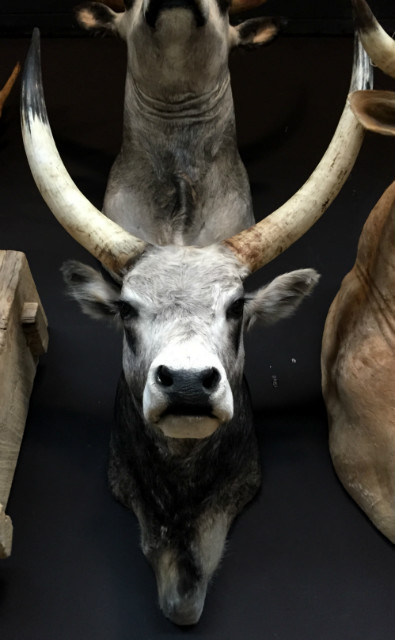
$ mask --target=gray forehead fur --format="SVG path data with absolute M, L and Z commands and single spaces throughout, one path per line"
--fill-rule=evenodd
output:
M 248 275 L 248 270 L 240 264 L 232 252 L 224 246 L 216 245 L 205 247 L 174 246 L 153 247 L 146 251 L 136 264 L 126 275 L 123 282 L 122 299 L 137 298 L 142 302 L 162 308 L 170 305 L 185 306 L 191 310 L 191 301 L 196 300 L 200 309 L 212 305 L 213 289 L 222 295 L 241 288 L 243 279 Z

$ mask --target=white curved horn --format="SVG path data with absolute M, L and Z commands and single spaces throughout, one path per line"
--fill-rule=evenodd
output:
M 351 0 L 353 5 L 355 22 L 363 45 L 374 65 L 395 79 L 395 42 L 384 30 L 376 19 L 369 6 L 365 0 Z
M 317 221 L 330 205 L 340 191 L 350 172 L 358 155 L 363 140 L 364 130 L 351 110 L 348 98 L 339 123 L 328 149 L 304 186 L 282 206 L 255 225 L 226 240 L 224 244 L 234 252 L 241 263 L 247 266 L 251 272 L 260 268 L 275 258 L 297 240 Z M 350 91 L 371 88 L 373 84 L 372 70 L 369 59 L 357 37 L 354 47 L 354 60 Z
M 60 157 L 54 141 L 48 119 L 42 86 L 40 52 L 40 37 L 38 29 L 35 28 L 25 65 L 22 83 L 21 117 L 23 141 L 30 168 L 37 186 L 46 203 L 61 224 L 75 240 L 83 246 L 104 265 L 112 271 L 119 272 L 139 255 L 146 248 L 146 243 L 130 234 L 105 216 L 88 201 L 79 190 L 69 175 Z

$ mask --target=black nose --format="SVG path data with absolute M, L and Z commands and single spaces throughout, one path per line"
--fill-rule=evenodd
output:
M 201 378 L 203 387 L 210 393 L 214 392 L 217 388 L 220 380 L 220 376 L 219 372 L 216 368 L 212 367 L 204 370 L 201 374 Z
M 164 392 L 169 396 L 172 401 L 181 401 L 190 403 L 195 402 L 207 402 L 208 398 L 218 387 L 220 380 L 220 372 L 214 367 L 196 371 L 171 369 L 165 365 L 161 365 L 157 368 L 156 375 L 157 382 Z

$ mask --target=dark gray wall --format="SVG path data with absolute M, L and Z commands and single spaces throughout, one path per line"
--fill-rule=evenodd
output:
M 139 549 L 139 533 L 135 516 L 113 500 L 106 485 L 106 460 L 116 382 L 121 363 L 121 335 L 103 324 L 90 320 L 65 295 L 59 268 L 66 258 L 95 264 L 92 258 L 64 231 L 46 207 L 30 175 L 21 140 L 19 116 L 19 90 L 12 91 L 0 121 L 0 247 L 25 251 L 50 324 L 50 343 L 47 356 L 40 361 L 8 511 L 14 522 L 13 557 L 0 562 L 0 640 L 395 640 L 395 548 L 378 533 L 344 491 L 332 469 L 328 450 L 326 413 L 320 398 L 320 342 L 328 307 L 355 258 L 356 244 L 367 214 L 394 177 L 394 139 L 368 133 L 351 176 L 330 209 L 302 239 L 251 278 L 248 286 L 255 289 L 276 275 L 296 268 L 315 267 L 322 275 L 318 288 L 292 318 L 248 334 L 246 372 L 251 388 L 264 480 L 261 494 L 235 523 L 221 568 L 211 587 L 199 626 L 182 630 L 169 623 L 158 610 L 154 575 Z M 250 178 L 257 219 L 278 207 L 302 185 L 321 157 L 331 137 L 346 98 L 352 55 L 351 37 L 283 37 L 267 49 L 232 55 L 231 71 L 239 144 Z M 113 38 L 49 38 L 42 41 L 44 88 L 53 132 L 62 158 L 82 192 L 100 207 L 109 169 L 120 144 L 125 66 L 125 48 Z M 0 77 L 4 79 L 16 60 L 25 60 L 28 39 L 0 39 Z M 389 89 L 395 82 L 376 72 L 376 88 Z
M 34 26 L 39 26 L 43 34 L 50 35 L 73 35 L 80 36 L 84 34 L 75 23 L 73 15 L 73 7 L 79 4 L 79 0 L 63 0 L 59 3 L 52 0 L 21 0 L 17 3 L 13 0 L 0 0 L 0 35 L 28 35 Z M 270 0 L 257 12 L 268 14 L 283 15 L 289 19 L 287 32 L 291 34 L 334 34 L 351 33 L 352 29 L 350 0 L 302 0 L 298 2 L 294 0 Z M 387 30 L 395 29 L 395 0 L 371 0 L 371 8 Z

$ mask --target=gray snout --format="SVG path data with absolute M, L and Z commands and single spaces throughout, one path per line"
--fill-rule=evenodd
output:
M 211 367 L 199 370 L 173 369 L 165 365 L 158 365 L 155 377 L 156 383 L 169 400 L 170 405 L 180 405 L 194 407 L 195 413 L 202 409 L 208 409 L 210 397 L 218 388 L 221 378 L 220 373 L 216 367 Z
M 197 587 L 195 593 L 182 597 L 178 593 L 174 594 L 170 593 L 166 594 L 160 601 L 160 607 L 166 617 L 171 620 L 174 624 L 181 626 L 195 625 L 200 619 L 205 601 L 206 589 Z

